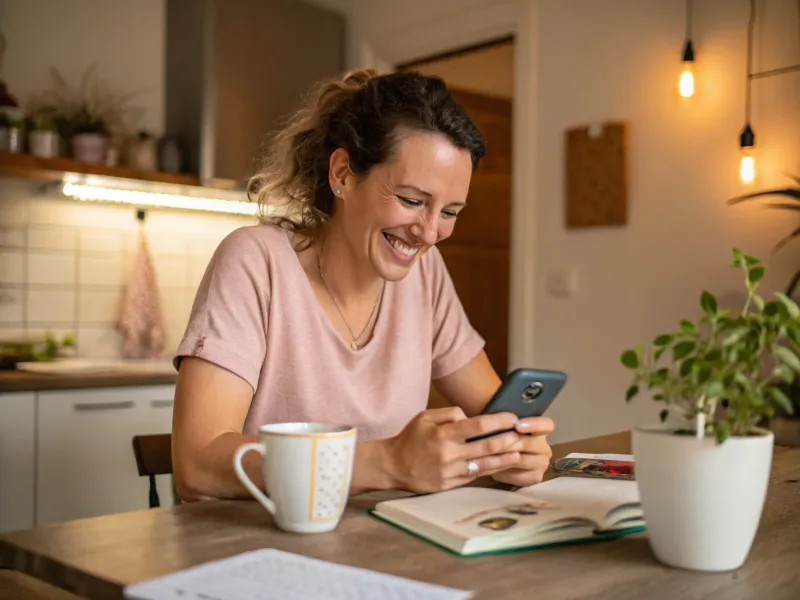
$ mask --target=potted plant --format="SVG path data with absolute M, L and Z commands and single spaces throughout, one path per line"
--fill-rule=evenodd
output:
M 60 152 L 60 137 L 57 130 L 56 122 L 54 116 L 45 112 L 29 116 L 30 125 L 28 137 L 29 152 L 35 156 L 45 158 L 50 158 L 58 156 Z
M 770 418 L 777 406 L 792 414 L 792 405 L 780 384 L 796 382 L 800 373 L 800 307 L 780 291 L 769 302 L 756 293 L 766 269 L 760 260 L 734 249 L 732 266 L 742 270 L 748 297 L 740 312 L 721 308 L 712 294 L 704 290 L 700 296 L 701 316 L 695 320 L 681 319 L 678 330 L 656 336 L 652 343 L 622 352 L 621 364 L 633 372 L 633 380 L 625 395 L 628 402 L 647 389 L 661 406 L 659 425 L 635 428 L 632 437 L 636 479 L 648 528 L 650 545 L 657 559 L 670 566 L 701 571 L 725 571 L 739 568 L 747 558 L 760 520 L 770 474 L 774 437 L 771 431 L 760 426 L 764 418 Z
M 108 162 L 109 149 L 121 146 L 131 134 L 136 120 L 141 117 L 141 111 L 130 108 L 127 103 L 139 92 L 117 92 L 110 89 L 106 81 L 96 76 L 96 65 L 91 65 L 84 73 L 77 88 L 72 88 L 57 69 L 51 67 L 52 87 L 32 97 L 27 108 L 29 113 L 38 114 L 45 113 L 53 115 L 63 138 L 69 141 L 74 159 L 83 162 L 95 164 Z
M 776 444 L 800 446 L 800 377 L 793 382 L 783 384 L 783 390 L 791 401 L 794 411 L 793 415 L 779 407 L 776 408 L 776 413 L 771 422 L 771 427 L 775 435 Z M 788 175 L 798 185 L 782 188 L 770 189 L 742 195 L 729 200 L 728 204 L 732 205 L 763 198 L 776 197 L 780 200 L 765 203 L 764 208 L 786 211 L 787 216 L 800 216 L 800 176 Z M 787 297 L 797 300 L 800 295 L 800 268 L 799 267 L 788 283 L 785 293 Z M 796 225 L 791 231 L 776 243 L 772 252 L 777 252 L 792 241 L 800 238 L 800 226 Z

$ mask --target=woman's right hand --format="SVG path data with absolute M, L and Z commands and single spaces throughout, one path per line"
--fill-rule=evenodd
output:
M 426 410 L 416 415 L 398 435 L 387 440 L 391 475 L 399 488 L 418 493 L 432 493 L 464 485 L 478 477 L 488 475 L 513 467 L 520 459 L 520 453 L 513 449 L 520 439 L 520 434 L 514 430 L 474 442 L 465 442 L 469 438 L 500 430 L 513 429 L 518 418 L 510 413 L 489 414 L 468 418 L 459 407 Z M 468 469 L 469 462 L 475 463 L 478 469 L 471 474 Z

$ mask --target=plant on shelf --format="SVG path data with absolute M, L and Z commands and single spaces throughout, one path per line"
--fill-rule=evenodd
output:
M 790 175 L 791 179 L 796 183 L 796 187 L 777 188 L 742 195 L 728 200 L 728 204 L 732 205 L 751 200 L 773 196 L 783 197 L 785 202 L 773 202 L 765 204 L 765 208 L 787 211 L 796 216 L 800 216 L 800 176 Z M 794 298 L 796 293 L 800 291 L 800 268 L 789 281 L 785 294 L 790 298 Z M 772 250 L 776 252 L 793 240 L 800 239 L 800 224 L 792 231 L 778 242 Z
M 75 158 L 84 162 L 92 163 L 105 162 L 109 144 L 119 148 L 131 135 L 142 112 L 129 106 L 129 102 L 138 95 L 139 91 L 125 92 L 113 91 L 104 80 L 97 76 L 95 63 L 85 71 L 77 88 L 72 88 L 57 68 L 51 68 L 52 87 L 34 96 L 27 106 L 28 113 L 50 115 L 57 124 L 59 132 L 65 139 L 70 140 Z
M 660 405 L 660 425 L 634 428 L 633 437 L 636 478 L 648 527 L 650 544 L 658 559 L 671 566 L 706 571 L 722 571 L 738 568 L 747 558 L 758 525 L 768 483 L 775 434 L 760 426 L 778 407 L 791 414 L 794 408 L 783 387 L 800 379 L 800 307 L 784 293 L 776 292 L 772 300 L 767 301 L 756 292 L 767 270 L 759 259 L 734 249 L 732 266 L 742 271 L 748 298 L 740 312 L 722 308 L 708 290 L 700 294 L 701 317 L 681 320 L 677 330 L 656 336 L 651 344 L 624 351 L 619 360 L 634 375 L 625 397 L 628 402 L 647 390 Z

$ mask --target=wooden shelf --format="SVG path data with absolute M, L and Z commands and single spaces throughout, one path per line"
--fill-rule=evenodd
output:
M 146 181 L 182 185 L 199 186 L 198 177 L 192 175 L 161 172 L 144 171 L 123 166 L 109 166 L 85 164 L 71 159 L 63 158 L 39 158 L 28 154 L 11 152 L 0 150 L 0 176 L 9 176 L 44 181 L 59 181 L 65 172 L 118 177 Z

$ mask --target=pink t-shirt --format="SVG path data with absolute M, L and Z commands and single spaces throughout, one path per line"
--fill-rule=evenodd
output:
M 394 436 L 427 405 L 431 381 L 456 371 L 479 353 L 485 343 L 468 321 L 438 249 L 433 246 L 401 281 L 387 283 L 372 337 L 364 348 L 354 352 L 336 331 L 319 302 L 291 243 L 290 233 L 273 225 L 258 225 L 239 228 L 222 241 L 211 260 L 199 286 L 185 333 L 173 362 L 179 369 L 181 356 L 196 356 L 216 364 L 247 380 L 255 392 L 244 426 L 244 434 L 257 435 L 260 425 L 277 422 L 320 421 L 358 426 L 361 440 Z

